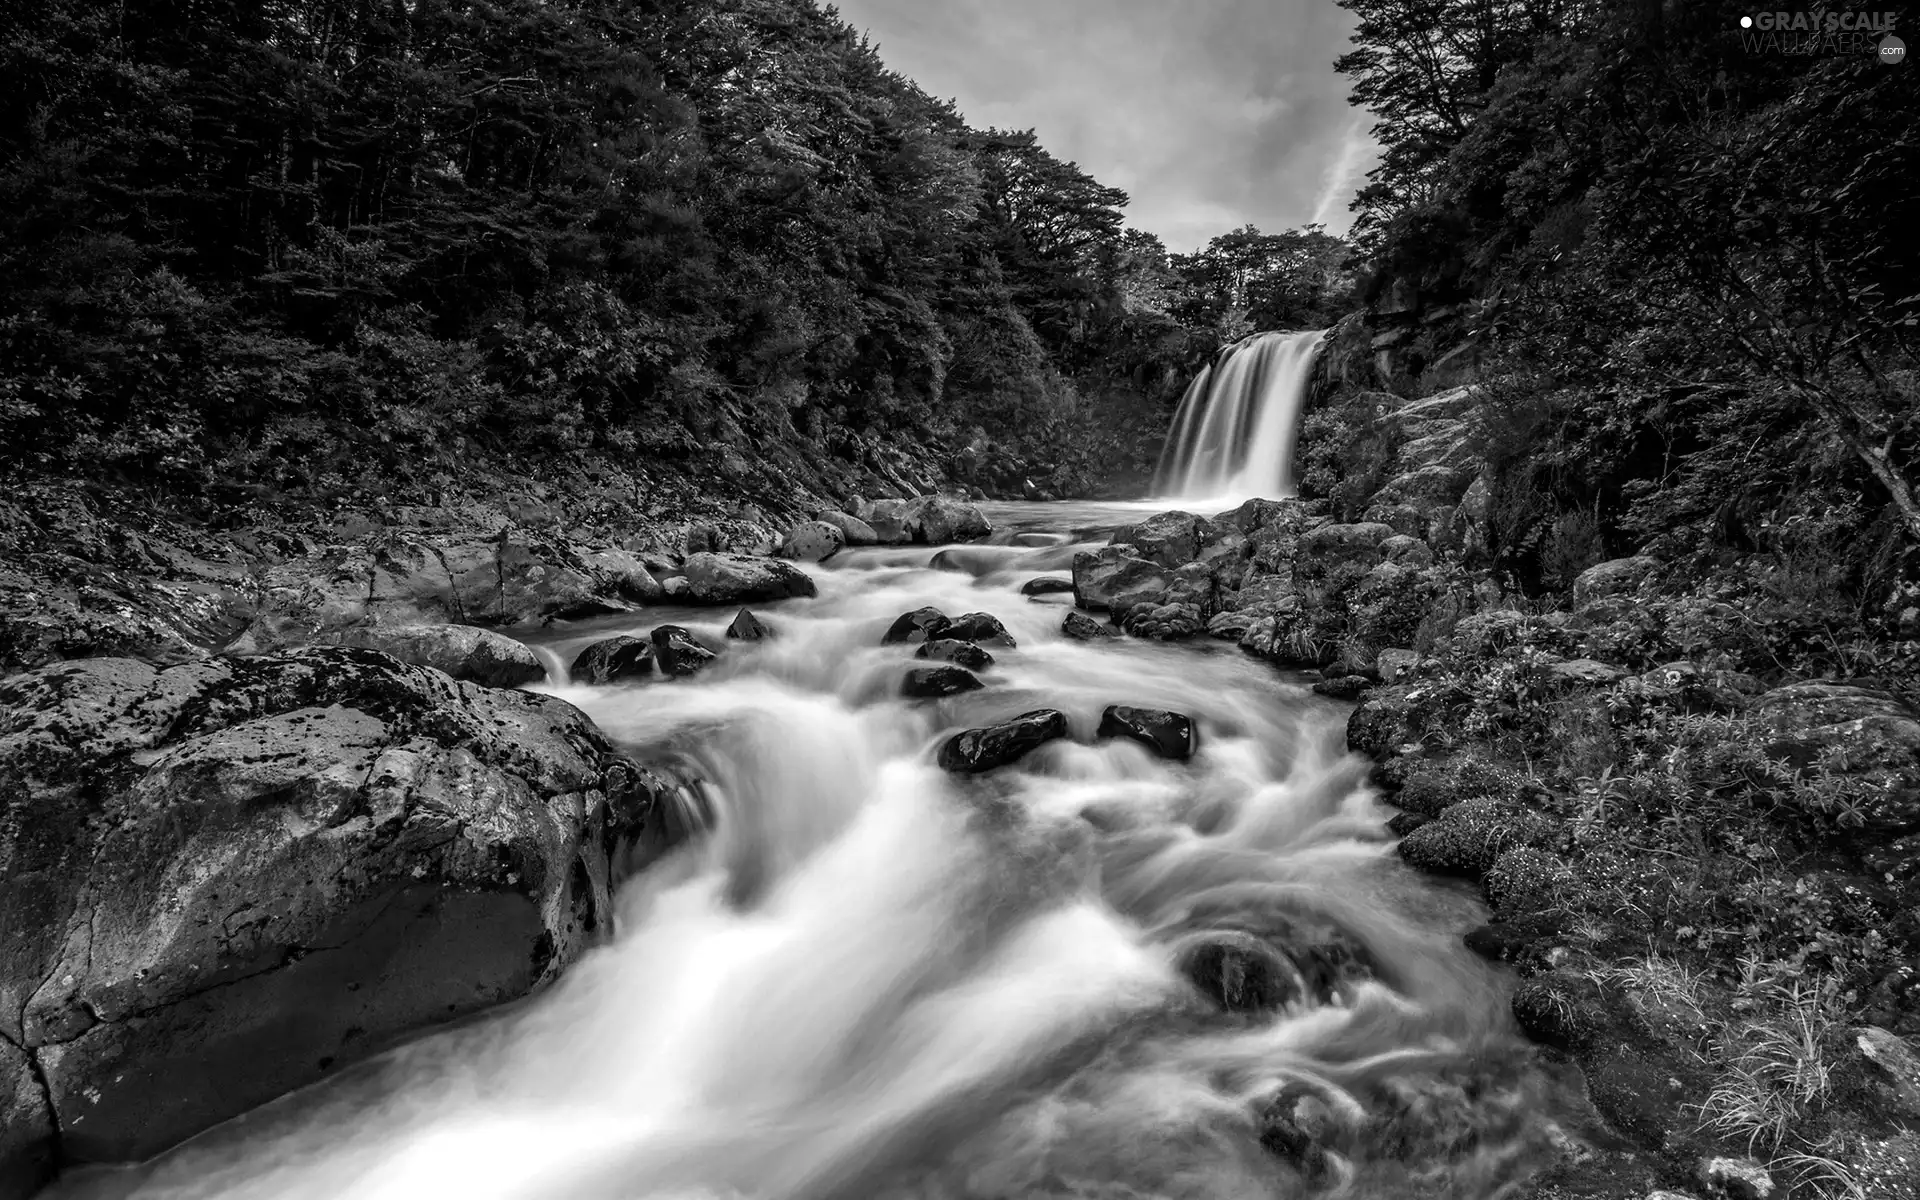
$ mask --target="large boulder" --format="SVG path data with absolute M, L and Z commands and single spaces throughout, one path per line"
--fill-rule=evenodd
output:
M 626 679 L 634 679 L 651 676 L 655 669 L 655 655 L 652 640 L 623 635 L 597 641 L 584 648 L 575 658 L 569 669 L 571 681 L 578 684 L 603 685 Z
M 1072 565 L 1073 590 L 1077 607 L 1094 611 L 1107 611 L 1117 595 L 1133 596 L 1135 603 L 1161 596 L 1173 585 L 1173 570 L 1136 555 L 1131 546 L 1121 545 L 1075 555 Z
M 953 621 L 938 609 L 928 606 L 900 615 L 889 627 L 882 639 L 882 645 L 917 644 L 946 637 Z
M 908 513 L 908 502 L 897 500 L 876 500 L 862 515 L 879 544 L 904 544 L 914 540 L 915 525 Z
M 650 635 L 654 650 L 654 656 L 662 675 L 678 678 L 694 674 L 716 659 L 717 653 L 703 644 L 688 630 L 681 626 L 669 624 L 654 628 Z
M 813 579 L 804 571 L 785 561 L 751 556 L 705 552 L 688 556 L 683 567 L 689 585 L 685 598 L 697 604 L 727 605 L 769 602 L 787 598 L 816 596 L 817 589 Z
M 797 525 L 788 533 L 779 550 L 782 557 L 808 562 L 820 562 L 830 558 L 846 545 L 846 534 L 835 524 L 817 520 L 803 522 Z
M 1575 579 L 1572 586 L 1572 597 L 1577 607 L 1600 599 L 1628 594 L 1634 591 L 1659 568 L 1658 561 L 1643 555 L 1606 561 L 1584 569 Z
M 824 510 L 817 514 L 816 520 L 830 525 L 839 530 L 846 546 L 868 546 L 877 544 L 880 539 L 873 526 L 853 515 L 837 510 Z
M 903 514 L 914 540 L 932 545 L 982 540 L 992 534 L 992 525 L 975 505 L 940 496 L 924 496 L 905 503 Z
M 1750 704 L 1748 715 L 1768 737 L 1767 753 L 1796 769 L 1822 764 L 1854 785 L 1858 835 L 1878 841 L 1920 831 L 1920 714 L 1892 695 L 1872 689 L 1827 682 L 1790 684 L 1765 692 Z
M 1101 738 L 1124 737 L 1141 743 L 1162 757 L 1183 761 L 1192 757 L 1196 742 L 1195 724 L 1190 717 L 1177 712 L 1120 705 L 1112 705 L 1104 710 L 1096 735 Z
M 454 678 L 494 687 L 513 687 L 545 679 L 545 669 L 536 655 L 525 645 L 502 634 L 470 625 L 409 625 L 361 627 L 338 635 L 338 644 L 381 651 L 407 664 L 437 669 Z
M 1169 511 L 1157 514 L 1139 523 L 1118 529 L 1111 537 L 1109 545 L 1129 545 L 1138 557 L 1171 569 L 1193 561 L 1199 557 L 1201 549 L 1221 536 L 1214 523 L 1203 517 L 1185 511 Z
M 938 764 L 947 771 L 965 774 L 979 773 L 1012 763 L 1048 741 L 1068 736 L 1070 731 L 1066 714 L 1052 708 L 1028 711 L 994 726 L 968 729 L 948 739 L 938 753 Z
M 1294 560 L 1294 577 L 1297 587 L 1317 606 L 1371 571 L 1382 559 L 1381 545 L 1395 534 L 1395 530 L 1383 523 L 1327 524 L 1300 537 Z
M 910 668 L 903 677 L 900 694 L 907 698 L 934 699 L 980 689 L 984 686 L 976 676 L 961 666 L 945 664 L 936 666 Z
M 1067 614 L 1063 621 L 1062 632 L 1068 638 L 1079 641 L 1094 641 L 1121 637 L 1121 632 L 1108 625 L 1103 624 L 1080 612 L 1075 611 Z
M 627 761 L 582 713 L 553 696 L 481 687 L 365 649 L 318 647 L 254 659 L 212 659 L 162 670 L 125 658 L 51 665 L 0 685 L 0 1009 L 0 1086 L 28 1059 L 34 1088 L 13 1094 L 0 1147 L 0 1181 L 43 1173 L 53 1138 L 71 1163 L 141 1158 L 423 1029 L 544 987 L 613 924 L 612 885 L 668 843 L 669 785 Z

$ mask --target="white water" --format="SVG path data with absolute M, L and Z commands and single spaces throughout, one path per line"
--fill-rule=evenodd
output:
M 1022 599 L 1017 585 L 1070 560 L 1065 529 L 1137 519 L 1123 506 L 1000 505 L 994 521 L 1028 543 L 956 551 L 969 573 L 929 570 L 927 548 L 849 552 L 816 572 L 821 596 L 762 609 L 778 640 L 733 647 L 697 678 L 632 686 L 554 688 L 637 752 L 697 762 L 712 783 L 719 816 L 712 833 L 625 888 L 620 932 L 546 993 L 486 1021 L 433 1036 L 238 1120 L 143 1168 L 66 1182 L 56 1195 L 184 1200 L 641 1200 L 1011 1200 L 1016 1197 L 1286 1197 L 1310 1194 L 1300 1169 L 1259 1145 L 1259 1113 L 1285 1088 L 1318 1095 L 1338 1176 L 1364 1196 L 1489 1197 L 1533 1149 L 1497 976 L 1459 950 L 1458 934 L 1479 912 L 1471 898 L 1412 877 L 1394 859 L 1360 768 L 1340 747 L 1345 712 L 1227 646 L 1069 642 L 1059 633 L 1064 598 Z M 1323 939 L 1354 947 L 1375 966 L 1333 992 L 1260 1015 L 1222 1013 L 1180 976 L 1179 954 L 1221 930 L 1288 948 Z M 895 698 L 908 651 L 877 644 L 894 615 L 927 604 L 1000 615 L 1021 644 L 999 651 L 986 690 L 930 705 Z M 946 734 L 1043 705 L 1067 712 L 1077 740 L 1045 746 L 1016 768 L 958 781 L 930 765 Z M 1165 764 L 1134 743 L 1091 740 L 1103 706 L 1117 702 L 1176 708 L 1198 718 L 1200 750 L 1191 765 Z M 674 620 L 716 643 L 731 611 L 651 610 L 644 621 L 602 621 L 552 639 L 560 662 L 594 639 Z
M 1299 421 L 1315 358 L 1326 335 L 1317 332 L 1268 332 L 1251 335 L 1228 348 L 1190 384 L 1179 406 L 1156 473 L 1154 494 L 1169 499 L 1227 502 L 1254 497 L 1283 498 L 1294 494 L 1293 459 Z

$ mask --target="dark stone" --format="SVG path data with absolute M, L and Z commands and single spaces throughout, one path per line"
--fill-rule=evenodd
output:
M 1117 705 L 1106 707 L 1097 731 L 1099 737 L 1126 737 L 1146 745 L 1162 757 L 1183 761 L 1192 757 L 1196 747 L 1196 730 L 1191 717 L 1176 712 Z
M 1505 851 L 1517 846 L 1549 847 L 1559 836 L 1559 827 L 1550 819 L 1516 804 L 1490 799 L 1472 799 L 1450 807 L 1431 822 L 1411 832 L 1398 845 L 1399 854 L 1409 865 L 1433 873 L 1479 879 Z M 1404 789 L 1396 799 L 1404 799 Z
M 1039 577 L 1027 581 L 1021 588 L 1021 594 L 1028 597 L 1069 592 L 1073 591 L 1072 580 L 1055 577 Z
M 974 611 L 955 618 L 940 632 L 939 637 L 955 639 L 1007 648 L 1013 648 L 1017 643 L 998 618 L 988 613 Z
M 1302 994 L 1303 983 L 1292 961 L 1263 940 L 1248 933 L 1229 931 L 1205 935 L 1180 950 L 1175 957 L 1175 968 L 1228 1013 L 1259 1013 L 1273 1011 Z
M 661 625 L 651 632 L 656 658 L 662 673 L 670 677 L 684 677 L 695 673 L 717 658 L 717 654 L 702 644 L 685 628 L 674 625 Z
M 1066 714 L 1054 709 L 1041 709 L 1024 713 L 998 725 L 969 729 L 953 736 L 942 747 L 938 756 L 939 765 L 945 770 L 958 773 L 979 773 L 1012 763 L 1048 741 L 1068 736 L 1070 731 Z
M 1088 641 L 1116 638 L 1121 636 L 1120 632 L 1107 625 L 1103 624 L 1078 611 L 1068 613 L 1062 623 L 1062 633 L 1075 640 Z
M 976 672 L 993 666 L 994 660 L 989 652 L 969 642 L 946 638 L 940 638 L 920 644 L 915 654 L 915 658 L 949 662 Z
M 911 698 L 937 698 L 980 689 L 985 685 L 969 671 L 953 664 L 933 667 L 919 667 L 908 670 L 902 682 L 901 695 Z
M 745 641 L 758 641 L 770 639 L 774 636 L 771 628 L 749 609 L 742 608 L 727 628 L 726 635 L 729 639 Z
M 569 669 L 572 682 L 599 685 L 624 679 L 651 676 L 655 666 L 654 648 L 650 640 L 622 635 L 592 643 L 577 655 Z
M 1605 1025 L 1605 1015 L 1592 980 L 1557 973 L 1540 977 L 1523 985 L 1512 997 L 1511 1010 L 1521 1031 L 1534 1041 L 1566 1050 L 1575 1050 L 1589 1043 Z
M 1324 679 L 1313 684 L 1311 689 L 1314 693 L 1337 700 L 1350 702 L 1358 700 L 1362 694 L 1375 685 L 1373 681 L 1362 675 L 1354 674 L 1347 674 L 1328 679 Z
M 1396 837 L 1404 837 L 1430 822 L 1433 818 L 1423 814 L 1403 811 L 1397 813 L 1386 822 L 1386 829 Z
M 921 643 L 945 636 L 952 622 L 945 614 L 932 607 L 924 607 L 899 616 L 887 630 L 882 640 L 883 645 Z
M 1298 1092 L 1287 1092 L 1276 1098 L 1260 1117 L 1260 1142 L 1264 1149 L 1301 1172 L 1309 1184 L 1317 1184 L 1329 1178 L 1331 1165 L 1326 1150 L 1318 1144 L 1303 1118 L 1303 1109 L 1313 1098 Z
M 1462 940 L 1469 950 L 1492 961 L 1514 964 L 1545 961 L 1545 952 L 1561 935 L 1563 928 L 1560 918 L 1556 914 L 1534 913 L 1507 920 L 1497 920 L 1469 931 Z

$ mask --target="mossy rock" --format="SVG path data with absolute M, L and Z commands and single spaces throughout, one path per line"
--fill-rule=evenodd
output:
M 1429 872 L 1478 879 L 1486 873 L 1506 850 L 1521 846 L 1546 846 L 1560 839 L 1558 823 L 1519 805 L 1490 798 L 1466 800 L 1445 810 L 1436 820 L 1415 830 L 1398 844 L 1401 857 L 1415 868 Z

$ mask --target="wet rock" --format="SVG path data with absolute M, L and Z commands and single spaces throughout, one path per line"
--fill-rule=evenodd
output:
M 837 525 L 824 521 L 815 520 L 801 523 L 788 533 L 779 551 L 782 557 L 809 562 L 826 561 L 846 545 L 846 535 Z
M 1105 708 L 1097 733 L 1098 738 L 1125 737 L 1147 746 L 1161 757 L 1183 761 L 1191 758 L 1196 748 L 1196 730 L 1192 719 L 1184 714 L 1170 711 L 1115 705 Z
M 1388 684 L 1394 683 L 1417 667 L 1422 657 L 1415 651 L 1403 649 L 1390 648 L 1379 651 L 1375 659 L 1375 668 L 1381 681 Z
M 1587 1044 L 1604 1028 L 1606 1019 L 1595 985 L 1587 977 L 1554 972 L 1527 982 L 1516 991 L 1509 1006 L 1521 1031 L 1536 1042 L 1566 1050 L 1575 1050 Z
M 358 628 L 338 635 L 337 644 L 381 651 L 410 665 L 434 668 L 459 679 L 494 687 L 514 687 L 544 679 L 546 672 L 538 658 L 526 645 L 493 631 L 465 625 L 401 625 Z
M 582 713 L 553 696 L 481 687 L 365 649 L 316 647 L 260 658 L 207 660 L 162 671 L 122 658 L 47 667 L 0 683 L 0 907 L 0 1043 L 32 1056 L 57 1116 L 63 1153 L 76 1162 L 140 1159 L 418 1030 L 524 995 L 548 983 L 611 926 L 613 886 L 633 844 L 657 838 L 664 783 L 626 762 Z M 0 1179 L 35 1153 L 37 1122 L 7 1114 Z
M 1404 837 L 1434 820 L 1431 816 L 1418 813 L 1402 811 L 1395 814 L 1386 823 L 1386 829 L 1395 837 Z
M 991 614 L 982 612 L 972 612 L 954 618 L 939 632 L 941 637 L 1006 648 L 1013 648 L 1018 644 L 999 619 Z
M 1170 569 L 1195 561 L 1203 547 L 1220 536 L 1212 522 L 1195 514 L 1181 511 L 1169 511 L 1154 515 L 1141 522 L 1117 530 L 1110 539 L 1110 546 L 1128 545 L 1137 557 Z
M 919 667 L 909 669 L 904 676 L 900 694 L 909 698 L 923 699 L 938 698 L 979 689 L 985 685 L 968 670 L 956 665 L 943 665 L 934 667 Z
M 1134 554 L 1131 546 L 1110 546 L 1095 552 L 1083 552 L 1075 555 L 1072 565 L 1073 592 L 1077 606 L 1092 611 L 1107 611 L 1112 605 L 1115 597 L 1123 594 L 1134 598 L 1134 602 L 1162 596 L 1173 586 L 1173 571 Z
M 1055 577 L 1039 577 L 1027 581 L 1020 589 L 1022 595 L 1029 597 L 1071 592 L 1075 589 L 1072 580 Z
M 668 624 L 656 627 L 651 632 L 655 658 L 662 675 L 673 678 L 686 677 L 699 671 L 718 657 L 716 653 L 697 640 L 690 631 L 680 626 Z
M 945 637 L 952 624 L 951 619 L 937 609 L 929 606 L 903 614 L 891 624 L 882 639 L 882 645 L 915 644 Z
M 921 644 L 915 654 L 915 658 L 949 662 L 974 671 L 984 670 L 993 666 L 994 660 L 989 652 L 970 642 L 949 638 L 938 638 Z
M 1560 942 L 1564 927 L 1560 916 L 1548 913 L 1532 913 L 1513 918 L 1497 920 L 1469 931 L 1462 940 L 1467 949 L 1491 961 L 1535 967 L 1544 966 L 1549 962 L 1551 950 Z
M 772 629 L 748 608 L 742 608 L 727 628 L 726 637 L 731 640 L 748 641 L 760 641 L 769 639 L 774 636 Z
M 1262 1013 L 1274 1011 L 1304 994 L 1304 985 L 1293 962 L 1264 940 L 1244 932 L 1227 931 L 1198 936 L 1175 952 L 1174 968 L 1227 1013 Z
M 1189 603 L 1168 603 L 1164 604 L 1144 604 L 1131 606 L 1122 622 L 1122 629 L 1131 636 L 1164 641 L 1179 640 L 1197 636 L 1206 631 L 1201 608 Z
M 1325 1127 L 1331 1124 L 1324 1102 L 1313 1096 L 1292 1092 L 1277 1097 L 1262 1114 L 1260 1121 L 1260 1141 L 1263 1148 L 1301 1173 L 1308 1185 L 1317 1185 L 1331 1178 L 1332 1168 L 1327 1152 L 1319 1142 Z
M 1092 641 L 1121 637 L 1121 632 L 1079 612 L 1069 612 L 1063 620 L 1062 632 L 1071 639 L 1082 641 Z
M 953 736 L 940 748 L 938 764 L 949 772 L 973 774 L 988 771 L 1014 762 L 1049 741 L 1068 736 L 1070 731 L 1066 715 L 1058 710 L 1040 709 L 1027 712 L 996 725 L 969 729 Z
M 1696 1179 L 1709 1196 L 1729 1200 L 1770 1200 L 1776 1190 L 1776 1184 L 1765 1167 L 1751 1158 L 1714 1157 L 1700 1161 L 1696 1171 Z
M 1351 702 L 1359 699 L 1361 695 L 1374 686 L 1374 682 L 1361 675 L 1349 674 L 1321 680 L 1312 685 L 1311 690 L 1316 694 L 1337 700 Z
M 1395 747 L 1418 740 L 1420 716 L 1424 707 L 1425 696 L 1414 685 L 1395 685 L 1377 690 L 1365 698 L 1348 720 L 1346 740 L 1350 751 L 1367 756 L 1380 757 Z
M 1401 857 L 1415 868 L 1435 873 L 1480 879 L 1504 851 L 1517 846 L 1543 847 L 1557 840 L 1559 829 L 1553 821 L 1521 806 L 1490 799 L 1471 799 L 1448 808 L 1431 822 L 1412 832 L 1397 845 Z
M 992 525 L 975 505 L 939 496 L 926 496 L 907 502 L 903 509 L 903 517 L 915 540 L 931 545 L 982 540 L 992 534 Z
M 694 603 L 706 605 L 728 605 L 769 602 L 794 597 L 812 597 L 818 593 L 813 578 L 787 561 L 741 555 L 704 552 L 688 556 L 683 567 L 688 584 L 687 598 Z
M 874 528 L 866 522 L 848 513 L 836 510 L 823 510 L 815 517 L 818 521 L 831 525 L 840 531 L 845 546 L 868 546 L 878 544 L 880 540 Z
M 582 650 L 570 665 L 569 674 L 573 682 L 594 685 L 602 685 L 622 680 L 652 676 L 655 666 L 654 646 L 650 640 L 629 636 L 617 636 L 593 643 Z

